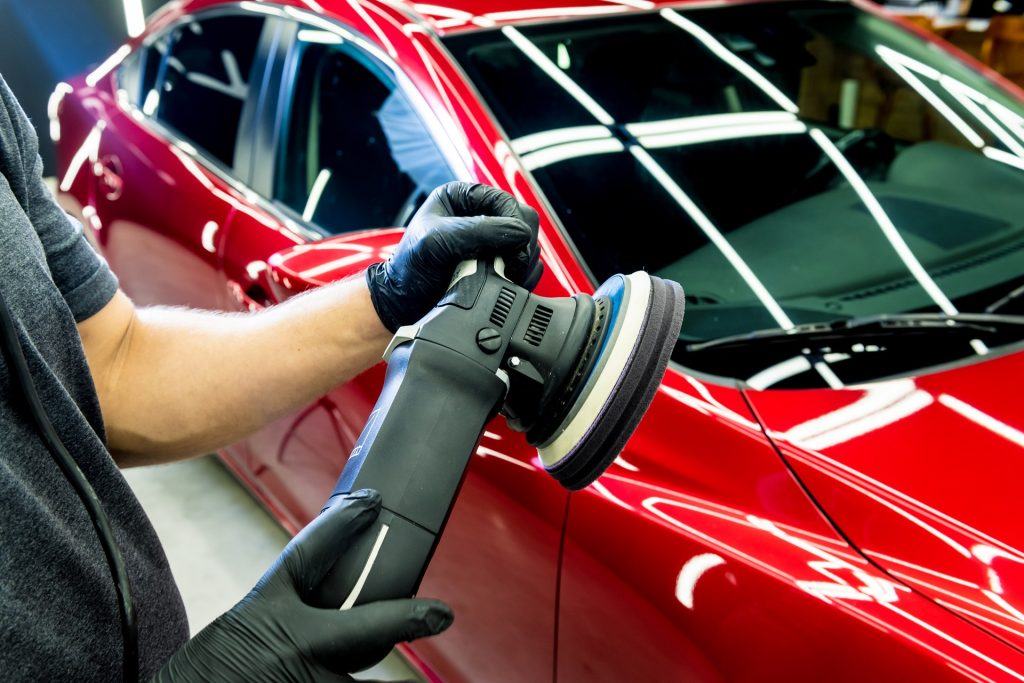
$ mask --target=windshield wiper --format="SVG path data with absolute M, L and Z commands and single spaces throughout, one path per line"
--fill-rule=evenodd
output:
M 830 339 L 868 336 L 875 338 L 901 335 L 911 331 L 953 332 L 964 336 L 977 337 L 994 334 L 1011 326 L 1024 327 L 1024 316 L 1011 316 L 987 313 L 965 313 L 952 315 L 923 313 L 919 314 L 886 314 L 803 324 L 788 328 L 770 328 L 689 344 L 685 347 L 688 352 L 696 352 L 733 346 L 746 346 L 762 342 L 795 341 L 822 341 Z

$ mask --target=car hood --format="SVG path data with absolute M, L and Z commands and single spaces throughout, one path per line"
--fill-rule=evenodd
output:
M 1024 403 L 1020 394 L 1024 371 L 1024 353 L 1020 352 L 919 376 L 836 390 L 747 390 L 747 396 L 771 439 L 826 513 L 861 552 L 894 577 L 1019 649 L 1024 649 L 1024 526 L 1022 514 L 1024 479 Z

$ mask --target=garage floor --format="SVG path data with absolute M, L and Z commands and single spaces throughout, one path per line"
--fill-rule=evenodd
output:
M 125 475 L 150 517 L 165 547 L 171 567 L 182 593 L 193 634 L 197 632 L 245 595 L 277 557 L 289 537 L 270 516 L 214 457 L 210 456 L 176 464 L 126 470 Z M 358 676 L 375 680 L 396 681 L 415 680 L 416 676 L 394 653 L 380 665 Z

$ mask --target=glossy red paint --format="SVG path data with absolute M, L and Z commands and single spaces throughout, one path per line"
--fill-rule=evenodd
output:
M 1023 376 L 1024 356 L 1019 353 L 951 370 L 839 391 L 751 392 L 751 398 L 771 437 L 826 510 L 864 554 L 891 575 L 1014 646 L 1024 647 L 1024 535 L 1016 505 L 1020 483 L 1024 478 L 1024 416 L 1019 402 L 1005 400 L 1007 378 Z
M 422 590 L 453 604 L 458 618 L 450 632 L 406 649 L 428 678 L 439 681 L 914 680 L 1024 680 L 1020 525 L 1012 507 L 1024 424 L 1006 379 L 1022 375 L 1021 354 L 904 380 L 848 390 L 746 392 L 734 384 L 707 382 L 671 367 L 653 407 L 620 459 L 597 484 L 571 497 L 544 473 L 533 450 L 499 420 L 489 425 Z M 385 228 L 314 242 L 267 203 L 208 168 L 190 151 L 118 101 L 109 69 L 75 81 L 59 108 L 62 203 L 78 215 L 137 301 L 252 311 L 314 286 L 359 274 L 368 263 L 385 257 L 401 232 Z M 337 21 L 359 32 L 390 56 L 424 99 L 470 178 L 496 185 L 541 209 L 543 276 L 538 292 L 562 296 L 594 287 L 494 122 L 432 32 L 453 32 L 509 22 L 541 21 L 592 13 L 627 13 L 678 3 L 618 1 L 472 0 L 415 6 L 375 0 L 298 0 L 258 5 L 265 12 L 290 7 Z M 377 396 L 383 375 L 380 366 L 223 452 L 224 459 L 292 532 L 311 519 L 330 490 Z M 189 13 L 231 3 L 196 0 L 168 5 L 152 22 L 151 33 Z

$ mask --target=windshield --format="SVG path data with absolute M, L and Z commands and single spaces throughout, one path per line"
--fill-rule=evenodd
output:
M 731 363 L 693 349 L 699 342 L 766 329 L 887 314 L 982 312 L 1024 284 L 1024 117 L 1020 102 L 965 65 L 898 25 L 849 5 L 832 2 L 784 2 L 656 12 L 487 31 L 448 38 L 446 43 L 487 101 L 596 280 L 640 269 L 680 282 L 686 290 L 687 312 L 675 359 L 693 369 L 743 378 L 795 354 L 775 344 L 729 351 L 745 360 Z M 907 342 L 891 342 L 892 352 L 858 360 L 857 381 L 920 369 L 924 357 L 912 353 Z M 992 350 L 984 342 L 952 334 L 938 344 L 943 352 L 927 354 L 928 363 L 951 361 Z M 811 349 L 832 357 L 838 377 L 855 362 L 832 349 Z M 818 385 L 826 380 L 811 370 L 787 386 Z M 1020 313 L 1021 297 L 1014 297 L 999 313 Z

